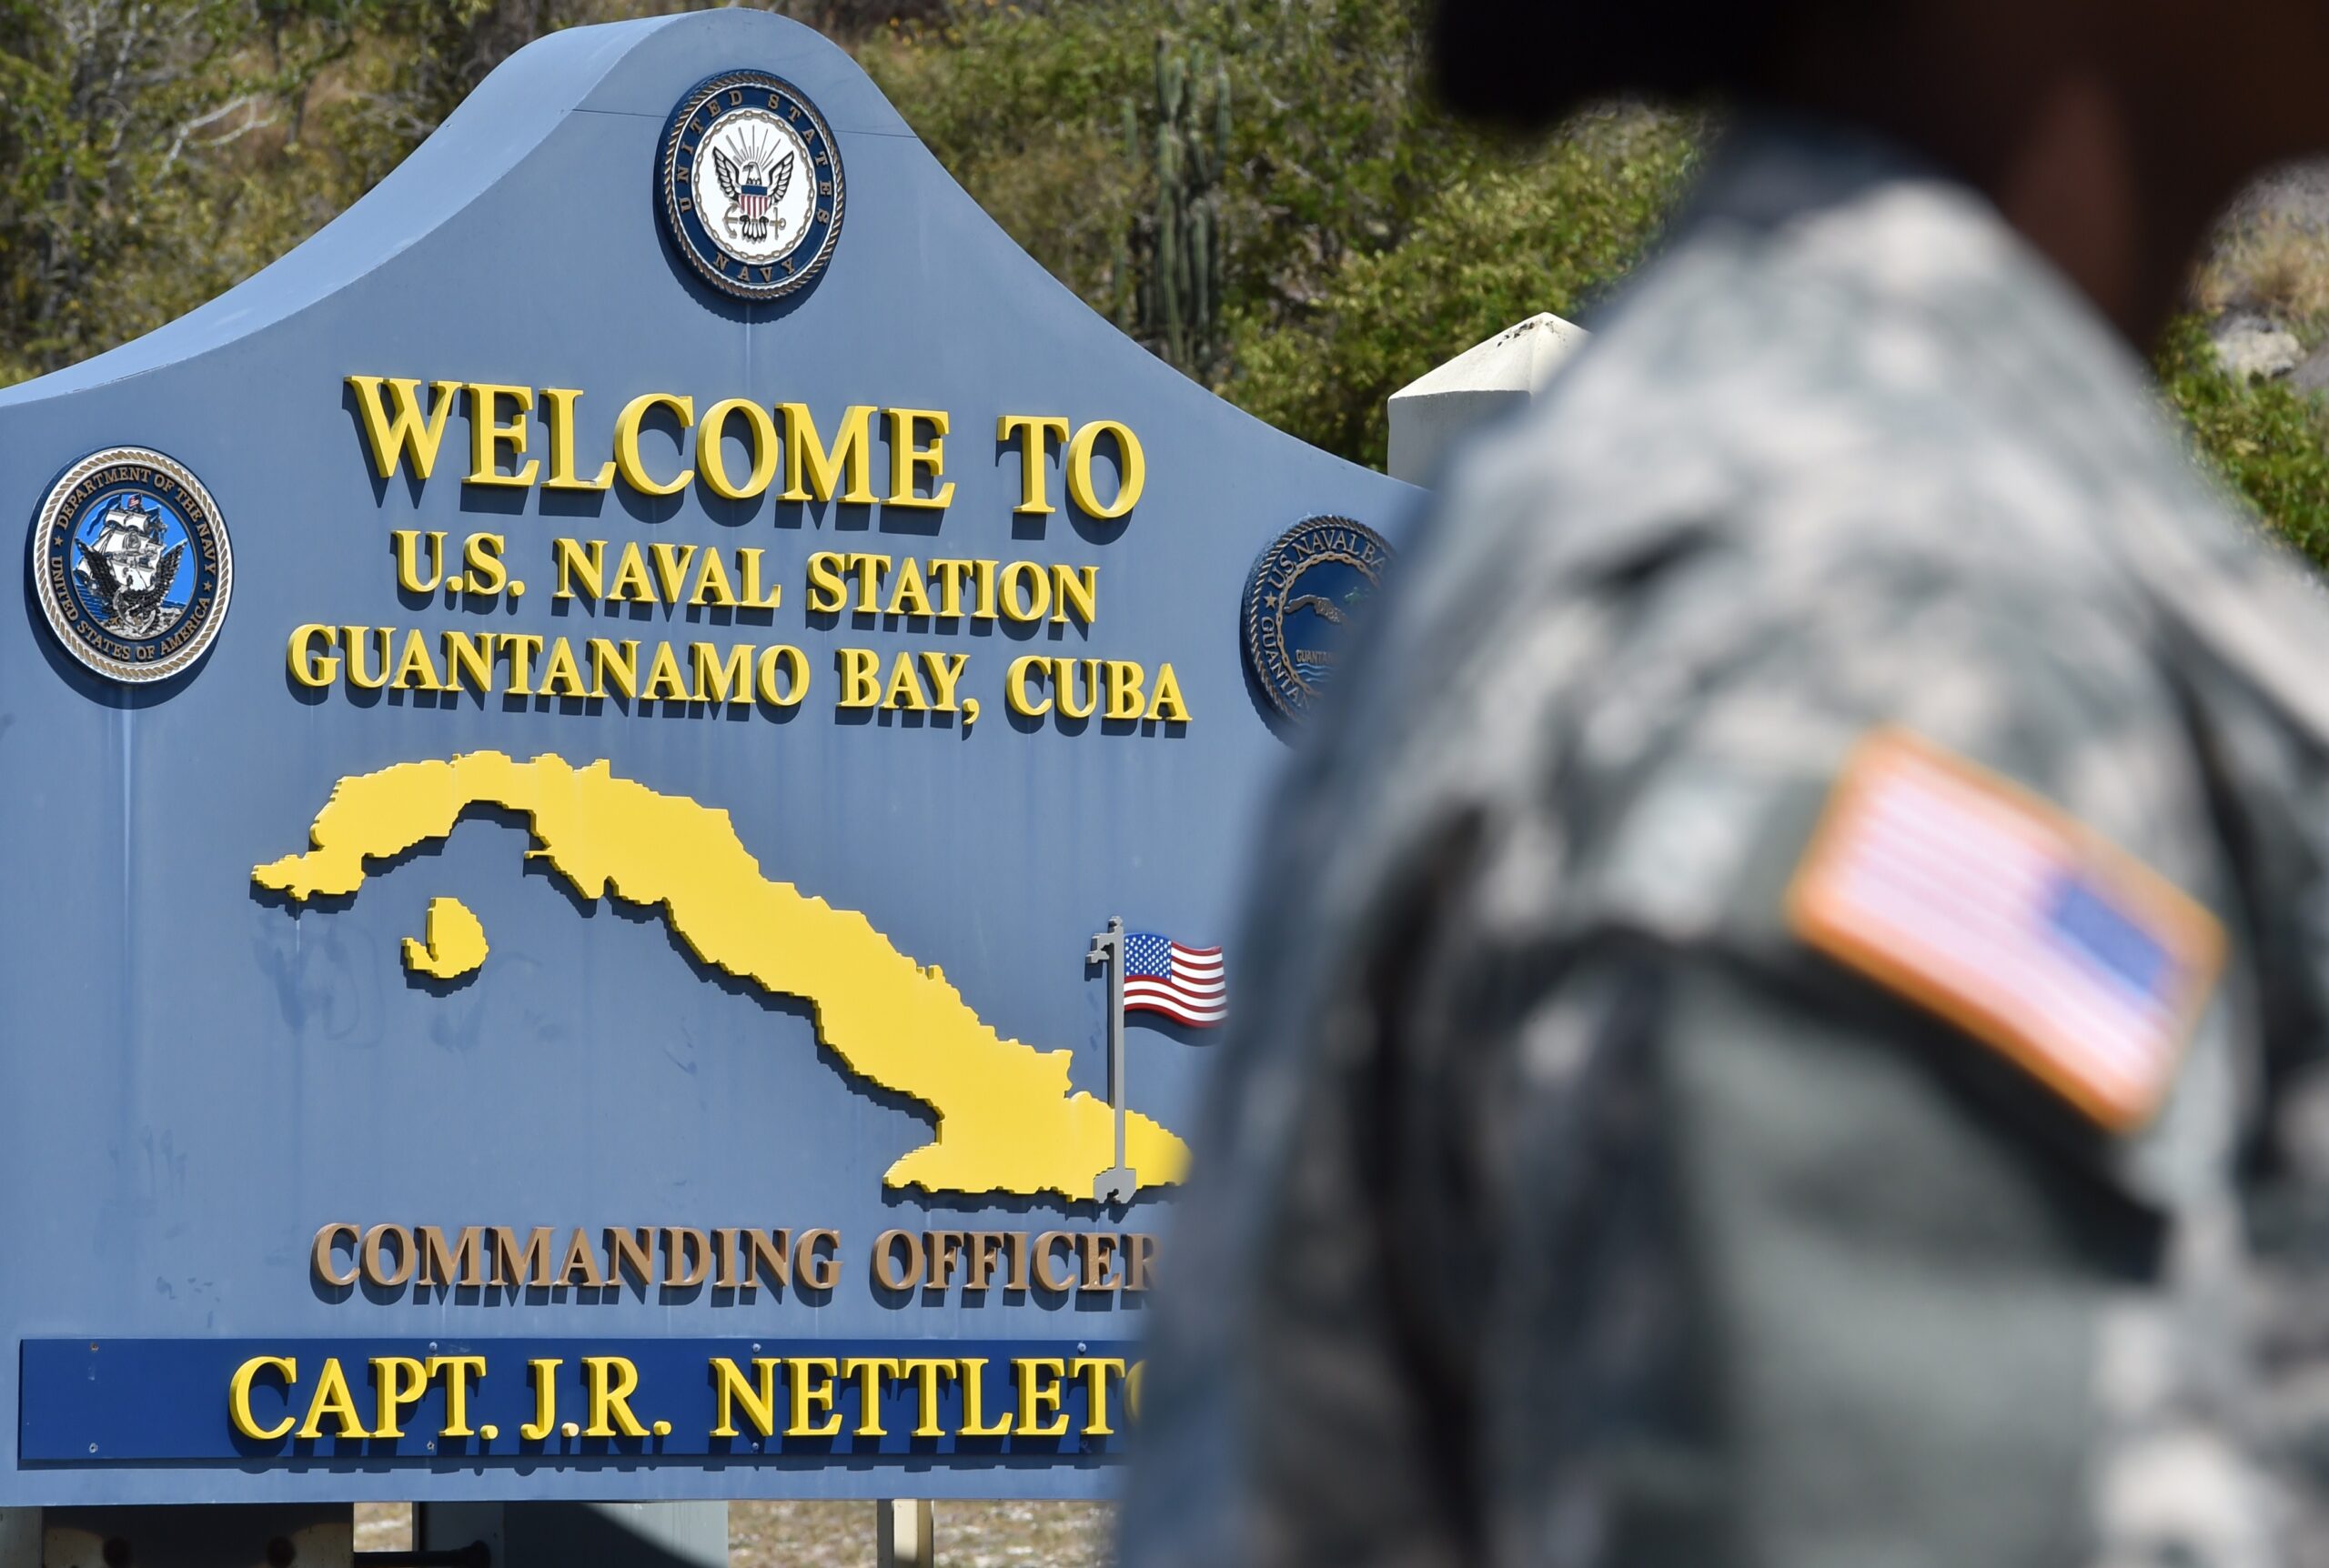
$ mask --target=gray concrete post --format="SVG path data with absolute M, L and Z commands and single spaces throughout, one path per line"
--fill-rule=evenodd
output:
M 42 1568 L 42 1511 L 36 1508 L 0 1508 L 0 1568 Z
M 935 1561 L 933 1510 L 928 1500 L 886 1500 L 877 1503 L 877 1568 L 934 1568 Z

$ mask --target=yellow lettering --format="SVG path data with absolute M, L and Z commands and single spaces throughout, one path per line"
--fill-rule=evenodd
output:
M 790 1383 L 791 1418 L 784 1434 L 788 1437 L 830 1437 L 840 1432 L 843 1417 L 834 1409 L 836 1361 L 829 1357 L 796 1357 L 791 1360 Z M 826 1412 L 824 1420 L 812 1424 L 812 1412 Z
M 371 1436 L 391 1438 L 401 1436 L 400 1416 L 405 1409 L 418 1402 L 428 1385 L 428 1371 L 418 1359 L 400 1356 L 373 1357 L 370 1362 L 376 1391 L 376 1422 Z
M 696 462 L 707 487 L 722 499 L 747 499 L 761 494 L 773 478 L 779 457 L 779 436 L 771 415 L 757 403 L 733 397 L 718 403 L 708 409 L 697 430 Z M 740 485 L 730 478 L 723 445 L 725 423 L 731 415 L 742 415 L 748 427 L 751 466 L 748 477 Z
M 835 552 L 820 551 L 812 554 L 807 560 L 808 607 L 812 613 L 836 613 L 846 607 L 848 595 L 842 575 L 845 558 Z
M 1110 720 L 1137 719 L 1142 717 L 1145 706 L 1144 700 L 1144 672 L 1139 664 L 1122 660 L 1110 660 L 1105 662 L 1106 719 Z
M 639 1377 L 635 1363 L 625 1358 L 614 1356 L 588 1356 L 582 1358 L 588 1392 L 590 1420 L 583 1435 L 597 1437 L 644 1437 L 650 1434 L 629 1408 L 628 1398 L 636 1392 Z
M 425 635 L 418 628 L 408 629 L 403 650 L 392 683 L 398 689 L 429 690 L 451 690 L 439 678 L 436 666 L 429 654 Z
M 696 545 L 657 542 L 650 546 L 657 584 L 663 602 L 671 605 L 678 605 L 688 568 L 700 548 Z
M 552 548 L 558 583 L 553 598 L 559 601 L 578 598 L 570 584 L 579 580 L 587 591 L 579 596 L 598 601 L 605 597 L 603 558 L 607 542 L 600 540 L 580 540 L 561 537 L 553 539 Z
M 1055 608 L 1051 618 L 1054 624 L 1067 624 L 1072 609 L 1075 618 L 1089 628 L 1096 617 L 1097 566 L 1071 567 L 1064 564 L 1055 564 L 1051 568 Z
M 539 464 L 530 457 L 515 474 L 504 475 L 499 470 L 501 446 L 508 443 L 512 457 L 525 456 L 529 437 L 524 416 L 533 408 L 533 394 L 529 387 L 488 384 L 469 385 L 472 465 L 465 482 L 471 485 L 523 487 L 533 485 Z M 499 408 L 505 398 L 514 405 L 515 418 L 504 423 Z
M 1018 1416 L 1015 1432 L 1019 1436 L 1055 1437 L 1066 1434 L 1071 1419 L 1062 1407 L 1064 1364 L 1059 1358 L 1019 1358 L 1013 1362 L 1017 1394 Z M 1055 1412 L 1055 1419 L 1046 1422 L 1040 1419 L 1044 1412 Z
M 983 1412 L 983 1371 L 987 1363 L 985 1358 L 963 1358 L 959 1364 L 959 1378 L 964 1393 L 961 1435 L 967 1437 L 989 1437 L 1007 1435 L 1013 1422 L 1008 1414 L 999 1415 L 989 1422 Z
M 936 614 L 943 618 L 958 618 L 962 613 L 962 590 L 964 580 L 973 569 L 969 560 L 934 558 L 928 562 L 928 570 L 940 586 L 941 595 Z
M 260 1372 L 278 1372 L 285 1381 L 287 1396 L 297 1375 L 296 1362 L 285 1357 L 259 1356 L 242 1362 L 231 1378 L 229 1394 L 230 1419 L 235 1430 L 244 1437 L 263 1442 L 277 1440 L 290 1431 L 297 1422 L 288 1413 L 275 1426 L 263 1428 L 257 1424 L 249 1406 L 253 1382 Z
M 311 689 L 328 688 L 338 677 L 341 662 L 337 653 L 317 653 L 316 645 L 319 640 L 328 648 L 337 647 L 337 628 L 310 622 L 296 628 L 291 635 L 287 651 L 288 672 L 299 685 Z
M 619 416 L 614 433 L 614 461 L 624 482 L 634 489 L 650 496 L 671 496 L 683 490 L 693 477 L 693 469 L 681 468 L 670 481 L 658 481 L 647 473 L 640 448 L 640 427 L 647 416 L 659 406 L 673 409 L 683 430 L 694 422 L 693 397 L 650 392 L 630 399 Z
M 353 1394 L 338 1358 L 328 1358 L 297 1435 L 305 1440 L 327 1435 L 323 1424 L 327 1417 L 337 1419 L 337 1430 L 328 1435 L 342 1438 L 364 1438 L 370 1435 L 361 1422 Z
M 771 583 L 764 597 L 761 592 L 761 559 L 763 552 L 760 548 L 744 548 L 737 551 L 744 585 L 741 608 L 758 610 L 769 610 L 780 608 L 781 583 Z
M 1020 515 L 1048 515 L 1056 509 L 1048 499 L 1048 439 L 1066 440 L 1070 426 L 1065 417 L 1005 415 L 998 418 L 997 442 L 1009 441 L 1015 434 L 1019 438 L 1022 466 L 1022 498 L 1013 512 Z
M 936 1437 L 945 1435 L 940 1422 L 940 1383 L 943 1379 L 955 1375 L 958 1364 L 952 1360 L 914 1358 L 900 1362 L 900 1374 L 912 1378 L 917 1386 L 917 1424 L 912 1434 L 917 1437 Z
M 1107 1384 L 1111 1372 L 1120 1380 L 1124 1376 L 1125 1363 L 1121 1359 L 1080 1357 L 1069 1362 L 1069 1375 L 1084 1377 L 1086 1392 L 1086 1417 L 1082 1432 L 1084 1436 L 1112 1436 L 1115 1430 L 1109 1422 Z
M 691 694 L 671 645 L 664 640 L 656 644 L 643 696 L 650 700 L 683 701 L 691 699 Z
M 926 711 L 930 704 L 921 687 L 913 654 L 902 650 L 897 657 L 882 706 L 892 710 Z
M 842 708 L 858 709 L 874 707 L 882 699 L 882 689 L 877 675 L 880 661 L 877 654 L 870 649 L 845 648 L 837 650 L 836 658 L 842 691 L 838 705 Z
M 1089 719 L 1097 710 L 1100 699 L 1101 682 L 1099 661 L 1088 659 L 1077 660 L 1061 658 L 1053 660 L 1054 678 L 1058 696 L 1058 710 L 1063 717 L 1074 719 Z M 1083 677 L 1084 696 L 1079 705 L 1074 696 L 1079 672 Z
M 393 633 L 391 628 L 348 625 L 342 627 L 342 647 L 346 655 L 348 678 L 351 685 L 362 689 L 378 690 L 388 685 Z M 367 668 L 366 657 L 376 631 L 378 638 L 378 672 Z
M 854 1431 L 854 1436 L 877 1438 L 886 1435 L 886 1429 L 880 1424 L 880 1387 L 882 1377 L 897 1375 L 900 1364 L 897 1360 L 884 1358 L 849 1358 L 842 1363 L 841 1372 L 843 1377 L 855 1377 L 859 1380 L 860 1418 Z
M 506 540 L 502 535 L 482 533 L 470 536 L 464 546 L 464 563 L 468 594 L 489 596 L 500 593 L 508 582 L 508 572 L 504 558 Z
M 885 555 L 857 553 L 847 557 L 845 563 L 857 572 L 857 588 L 852 608 L 855 615 L 871 616 L 876 613 L 876 602 L 882 577 L 892 566 L 892 558 Z
M 544 488 L 597 491 L 610 488 L 618 467 L 611 458 L 604 464 L 594 480 L 584 481 L 574 472 L 575 448 L 573 427 L 573 405 L 582 393 L 577 389 L 544 388 L 541 395 L 546 406 L 551 472 L 544 483 Z
M 736 608 L 737 599 L 720 553 L 711 548 L 699 551 L 700 568 L 696 587 L 688 602 L 694 607 Z M 759 550 L 739 552 L 751 558 L 751 566 L 757 569 Z
M 756 1384 L 747 1383 L 735 1362 L 725 1357 L 714 1357 L 710 1363 L 714 1375 L 718 1423 L 712 1431 L 712 1436 L 731 1438 L 741 1435 L 733 1422 L 733 1407 L 741 1403 L 746 1418 L 761 1437 L 773 1436 L 775 1422 L 775 1372 L 780 1360 L 771 1357 L 753 1358 Z
M 627 699 L 637 696 L 637 657 L 640 644 L 634 639 L 624 639 L 619 645 L 610 639 L 593 638 L 587 640 L 587 651 L 592 672 L 591 698 L 603 698 L 607 677 L 611 675 L 620 692 Z
M 606 597 L 610 602 L 628 602 L 651 604 L 657 602 L 650 579 L 644 557 L 636 541 L 629 541 L 622 548 Z
M 356 393 L 358 413 L 378 477 L 392 479 L 400 460 L 408 463 L 415 477 L 423 480 L 430 477 L 459 382 L 433 382 L 433 403 L 425 421 L 418 409 L 418 380 L 350 375 L 347 380 Z M 382 404 L 382 386 L 387 386 L 395 409 L 392 416 Z
M 935 695 L 933 705 L 938 711 L 953 712 L 959 710 L 955 695 L 961 678 L 967 667 L 967 655 L 924 651 L 921 657 Z
M 1152 697 L 1145 716 L 1149 719 L 1182 723 L 1188 723 L 1189 716 L 1173 666 L 1168 662 L 1159 666 Z
M 475 1434 L 468 1423 L 467 1403 L 471 1376 L 480 1380 L 486 1375 L 487 1362 L 483 1356 L 467 1355 L 463 1356 L 433 1356 L 427 1362 L 427 1376 L 432 1380 L 441 1372 L 445 1377 L 446 1402 L 446 1421 L 439 1435 L 452 1438 L 466 1438 Z
M 895 508 L 942 509 L 950 504 L 956 489 L 952 480 L 942 483 L 943 438 L 950 429 L 949 415 L 943 411 L 901 408 L 888 410 L 892 459 L 892 484 L 887 504 Z M 920 472 L 926 469 L 935 487 L 930 498 L 917 494 Z M 932 437 L 927 447 L 917 446 L 919 424 L 928 424 Z
M 1041 681 L 1048 673 L 1049 664 L 1044 657 L 1030 655 L 1013 659 L 1006 670 L 1005 684 L 1006 702 L 1012 711 L 1023 717 L 1037 718 L 1052 710 L 1053 699 L 1049 694 L 1039 695 L 1030 682 Z
M 756 668 L 756 689 L 761 700 L 775 708 L 790 708 L 798 705 L 806 695 L 810 681 L 810 670 L 804 655 L 795 647 L 779 645 L 762 651 Z
M 806 405 L 789 402 L 779 407 L 784 421 L 784 452 L 786 487 L 781 498 L 791 502 L 833 499 L 838 484 L 847 481 L 838 498 L 846 503 L 872 504 L 877 498 L 869 487 L 872 406 L 851 406 L 841 417 L 833 447 L 827 449 Z
M 1137 503 L 1144 487 L 1144 459 L 1139 441 L 1128 427 L 1114 420 L 1089 422 L 1075 432 L 1067 450 L 1067 481 L 1070 497 L 1079 509 L 1096 518 L 1112 519 L 1127 515 Z M 1119 454 L 1117 491 L 1114 501 L 1104 507 L 1098 500 L 1093 481 L 1093 450 L 1102 435 L 1114 435 Z
M 505 634 L 500 638 L 501 648 L 508 658 L 510 673 L 509 689 L 514 696 L 531 697 L 530 675 L 532 660 L 544 646 L 544 638 L 535 634 Z
M 1003 568 L 1000 578 L 1002 611 L 1007 618 L 1021 623 L 1040 621 L 1050 608 L 1050 577 L 1042 563 L 1024 560 L 1013 561 Z
M 892 591 L 884 613 L 891 616 L 907 615 L 927 617 L 932 613 L 923 578 L 918 563 L 913 557 L 906 557 L 900 561 L 892 579 Z
M 540 695 L 547 698 L 552 697 L 582 699 L 600 694 L 586 689 L 582 681 L 577 658 L 568 639 L 560 637 L 552 639 L 540 689 Z
M 391 532 L 398 587 L 405 591 L 416 593 L 432 593 L 441 583 L 446 534 L 443 530 L 426 533 L 411 529 L 398 529 Z M 420 540 L 428 539 L 426 553 L 429 562 L 428 580 L 421 581 L 419 558 L 423 552 Z
M 692 700 L 722 704 L 748 698 L 751 692 L 753 648 L 750 644 L 733 645 L 723 658 L 716 645 L 699 641 L 690 644 L 693 674 Z
M 446 690 L 461 690 L 464 676 L 478 693 L 486 694 L 492 690 L 492 665 L 496 634 L 489 632 L 475 635 L 450 628 L 442 634 L 440 644 L 445 662 Z
M 535 1392 L 535 1420 L 519 1427 L 519 1436 L 526 1441 L 542 1441 L 551 1434 L 556 1425 L 556 1371 L 562 1363 L 561 1358 L 540 1358 L 529 1361 L 529 1374 Z

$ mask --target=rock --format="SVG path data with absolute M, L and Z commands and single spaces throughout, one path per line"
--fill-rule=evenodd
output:
M 2315 232 L 2329 232 L 2329 159 L 2311 158 L 2276 166 L 2256 178 L 2232 204 L 2222 221 L 2224 228 L 2260 223 L 2281 222 Z
M 2304 347 L 2293 333 L 2263 317 L 2239 311 L 2222 317 L 2209 331 L 2220 365 L 2226 374 L 2243 381 L 2253 377 L 2277 378 L 2294 371 L 2304 357 Z
M 2314 394 L 2329 389 L 2329 344 L 2312 352 L 2288 377 L 2290 386 L 2302 392 Z

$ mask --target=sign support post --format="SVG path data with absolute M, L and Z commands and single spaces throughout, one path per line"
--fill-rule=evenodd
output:
M 877 1568 L 935 1568 L 933 1508 L 929 1500 L 886 1500 L 877 1504 Z
M 1094 1180 L 1094 1201 L 1102 1203 L 1127 1203 L 1136 1191 L 1134 1172 L 1127 1166 L 1124 1039 L 1124 935 L 1122 919 L 1112 916 L 1105 930 L 1094 935 L 1085 962 L 1104 964 L 1106 972 L 1109 1093 L 1114 1129 L 1114 1164 Z

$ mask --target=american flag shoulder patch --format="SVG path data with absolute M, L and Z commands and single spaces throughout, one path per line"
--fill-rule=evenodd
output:
M 2184 1046 L 2221 971 L 2224 938 L 2210 913 L 2175 886 L 2037 795 L 1905 731 L 1888 729 L 1865 739 L 1845 767 L 1786 898 L 1789 926 L 1806 943 L 1957 1025 L 2011 1059 L 2108 1131 L 2133 1131 L 2154 1116 L 2176 1075 Z

